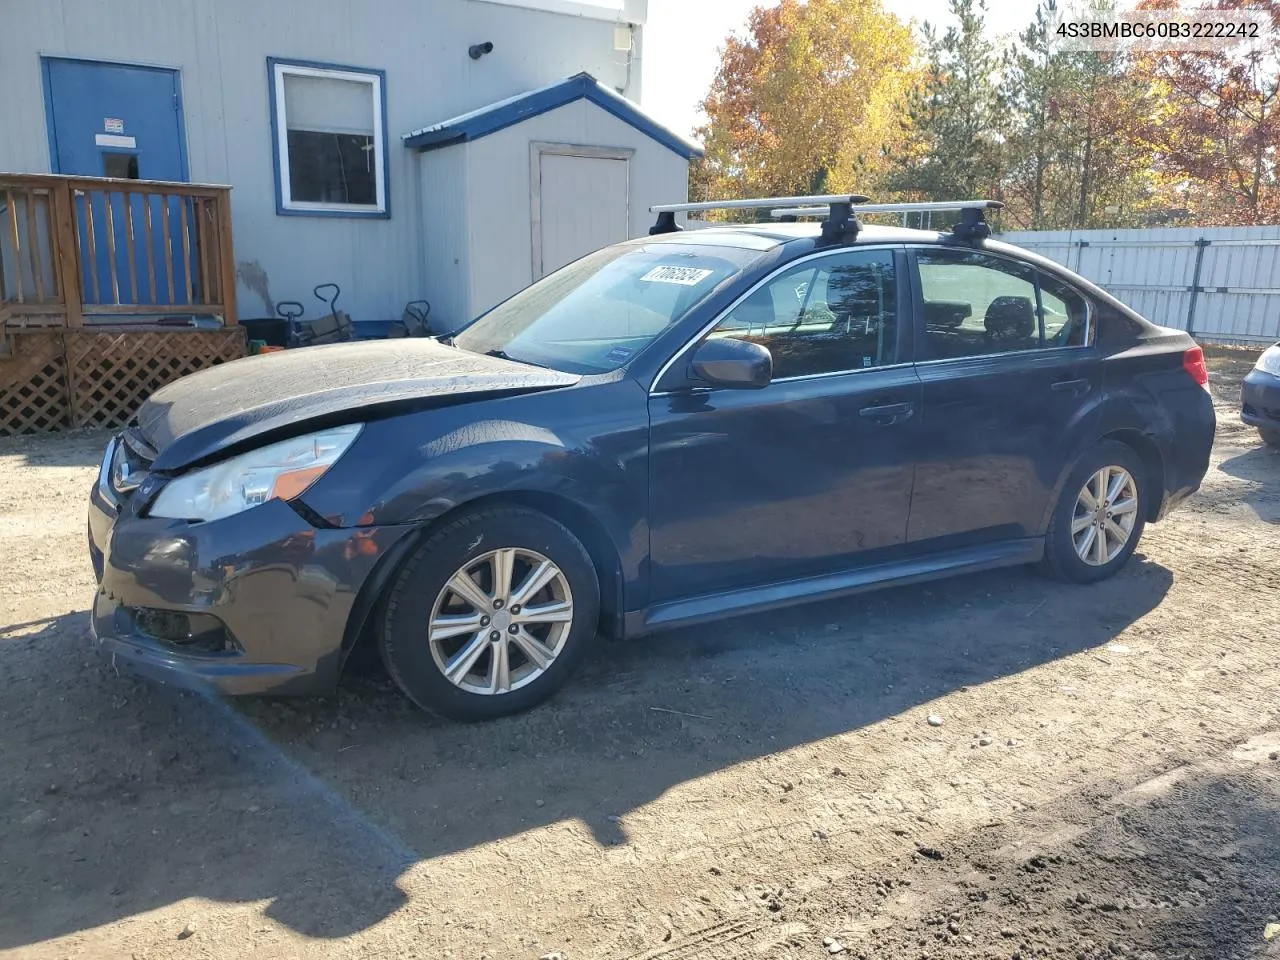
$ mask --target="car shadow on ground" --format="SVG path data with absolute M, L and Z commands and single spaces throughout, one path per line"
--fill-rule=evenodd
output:
M 409 865 L 562 821 L 580 820 L 604 846 L 628 842 L 621 817 L 680 784 L 741 763 L 919 710 L 936 698 L 1105 644 L 1160 603 L 1173 582 L 1170 571 L 1139 556 L 1112 581 L 1086 588 L 1056 584 L 1016 568 L 805 606 L 621 643 L 604 641 L 560 698 L 525 715 L 482 725 L 454 725 L 417 712 L 381 678 L 353 677 L 331 698 L 296 701 L 251 700 L 234 704 L 118 679 L 90 650 L 85 613 L 0 631 L 0 751 L 6 765 L 0 800 L 10 813 L 0 824 L 0 858 L 8 890 L 0 901 L 0 948 L 20 946 L 136 915 L 191 896 L 232 903 L 270 900 L 267 915 L 308 936 L 330 938 L 357 932 L 383 919 L 406 901 L 396 880 Z
M 1046 957 L 1062 955 L 1093 960 L 1126 956 L 1142 958 L 1175 957 L 1198 960 L 1280 955 L 1264 945 L 1268 924 L 1275 919 L 1275 878 L 1280 867 L 1280 769 L 1270 757 L 1277 742 L 1275 733 L 1259 736 L 1208 762 L 1189 765 L 1175 762 L 1142 782 L 1103 782 L 1086 791 L 1071 791 L 1030 815 L 1033 822 L 960 835 L 940 847 L 938 860 L 915 859 L 883 868 L 910 883 L 909 894 L 884 905 L 896 922 L 849 946 L 862 956 L 924 956 L 928 944 L 945 957 L 974 955 L 950 937 L 945 918 L 954 918 L 974 943 L 1004 946 L 998 956 Z M 864 891 L 851 884 L 820 906 L 825 914 L 857 915 L 864 907 Z M 826 916 L 815 916 L 813 924 L 828 922 Z
M 1237 499 L 1249 505 L 1262 521 L 1280 525 L 1280 451 L 1265 445 L 1260 445 L 1245 452 L 1228 458 L 1220 464 L 1219 469 L 1230 476 L 1248 483 L 1251 489 Z

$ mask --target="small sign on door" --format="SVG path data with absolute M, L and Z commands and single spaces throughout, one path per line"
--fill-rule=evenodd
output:
M 120 118 L 105 117 L 103 122 L 104 124 L 104 132 L 108 134 L 124 134 L 124 120 Z
M 109 147 L 129 149 L 136 149 L 136 138 L 131 136 L 126 136 L 107 134 L 95 134 L 95 145 L 102 147 Z

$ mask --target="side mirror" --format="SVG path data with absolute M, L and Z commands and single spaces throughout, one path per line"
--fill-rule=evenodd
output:
M 692 358 L 691 365 L 694 372 L 699 378 L 714 386 L 733 389 L 757 389 L 765 387 L 771 382 L 773 374 L 773 363 L 771 354 L 766 347 L 750 341 L 724 337 L 704 341 L 696 350 Z

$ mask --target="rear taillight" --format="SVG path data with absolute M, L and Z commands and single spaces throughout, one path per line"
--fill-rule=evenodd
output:
M 1187 373 L 1202 387 L 1207 387 L 1209 376 L 1202 348 L 1198 345 L 1186 350 L 1183 355 L 1183 366 Z

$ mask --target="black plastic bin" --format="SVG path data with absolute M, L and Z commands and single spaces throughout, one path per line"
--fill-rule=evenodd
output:
M 267 345 L 283 347 L 288 346 L 290 321 L 283 318 L 253 318 L 240 320 L 240 325 L 245 329 L 249 340 L 263 340 Z

